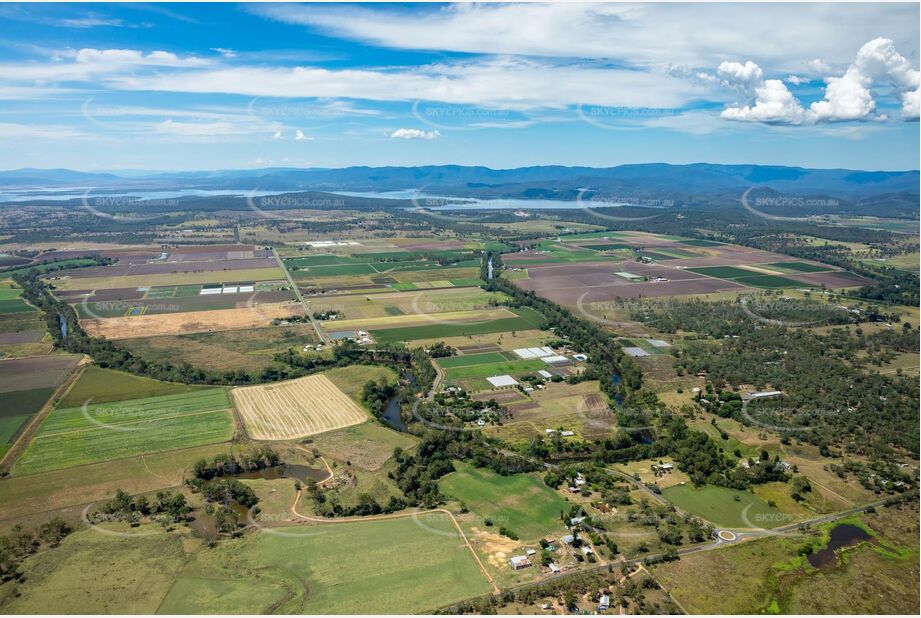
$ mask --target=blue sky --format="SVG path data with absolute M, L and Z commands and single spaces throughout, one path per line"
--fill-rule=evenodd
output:
M 919 8 L 917 4 L 738 4 L 478 4 L 337 4 L 86 4 L 0 5 L 0 169 L 65 167 L 84 170 L 193 169 L 458 164 L 507 168 L 543 164 L 608 166 L 644 162 L 752 163 L 869 169 L 919 168 Z

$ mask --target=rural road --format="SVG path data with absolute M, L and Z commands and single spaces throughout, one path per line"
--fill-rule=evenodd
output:
M 295 294 L 296 298 L 301 304 L 304 309 L 305 313 L 314 329 L 319 340 L 325 344 L 330 344 L 330 339 L 312 316 L 310 311 L 309 304 L 303 297 L 298 286 L 273 245 L 272 252 L 274 257 L 279 267 L 284 273 Z

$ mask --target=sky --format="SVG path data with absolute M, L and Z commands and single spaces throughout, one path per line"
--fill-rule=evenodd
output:
M 772 164 L 824 168 L 905 170 L 919 168 L 919 5 L 915 3 L 821 4 L 625 4 L 213 4 L 0 4 L 0 169 L 61 167 L 89 171 L 168 170 L 457 164 L 507 168 L 546 164 L 604 166 L 646 162 Z

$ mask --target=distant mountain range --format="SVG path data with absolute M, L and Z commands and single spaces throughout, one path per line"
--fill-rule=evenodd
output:
M 81 187 L 107 191 L 150 191 L 185 189 L 218 190 L 387 192 L 414 189 L 430 194 L 487 199 L 498 198 L 574 200 L 588 188 L 592 195 L 631 202 L 667 201 L 678 206 L 710 205 L 737 200 L 742 193 L 753 186 L 782 195 L 837 200 L 844 211 L 853 212 L 882 207 L 887 215 L 918 217 L 919 202 L 919 171 L 868 171 L 837 169 L 814 169 L 783 166 L 649 163 L 603 168 L 555 166 L 540 166 L 498 170 L 485 167 L 451 165 L 408 167 L 287 168 L 178 172 L 89 173 L 63 169 L 23 169 L 0 172 L 0 190 L 45 189 Z

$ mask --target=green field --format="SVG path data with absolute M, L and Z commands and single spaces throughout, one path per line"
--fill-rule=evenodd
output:
M 372 333 L 377 341 L 389 343 L 422 339 L 442 338 L 534 329 L 538 329 L 546 322 L 541 315 L 529 308 L 525 307 L 512 310 L 519 317 L 509 318 L 503 318 L 486 322 L 480 322 L 461 324 L 435 324 L 419 326 L 373 330 Z
M 681 244 L 689 246 L 700 247 L 709 247 L 720 246 L 724 243 L 700 239 L 695 239 L 691 240 L 684 240 L 680 241 Z
M 62 408 L 81 406 L 87 400 L 91 398 L 94 404 L 117 401 L 146 398 L 201 390 L 207 387 L 191 386 L 178 383 L 166 382 L 132 375 L 124 372 L 102 368 L 94 365 L 88 367 L 70 391 L 57 405 Z
M 487 353 L 474 354 L 440 358 L 436 361 L 444 369 L 506 361 L 505 357 L 500 352 L 489 352 Z
M 0 314 L 21 313 L 37 311 L 34 308 L 28 305 L 22 300 L 17 298 L 9 299 L 0 300 Z
M 731 280 L 735 282 L 754 287 L 769 288 L 777 288 L 792 287 L 796 288 L 807 287 L 817 287 L 813 285 L 797 281 L 784 277 L 772 275 L 758 275 L 760 276 L 737 277 Z
M 510 361 L 504 359 L 500 362 L 494 362 L 450 368 L 446 370 L 446 377 L 450 380 L 460 380 L 478 378 L 484 378 L 492 376 L 508 374 L 515 375 L 531 372 L 546 368 L 547 364 L 539 359 L 534 359 Z
M 662 495 L 680 509 L 724 527 L 733 528 L 772 528 L 790 523 L 792 518 L 769 505 L 758 497 L 748 492 L 710 485 L 696 488 L 691 485 L 676 485 L 663 490 Z
M 761 265 L 767 267 L 790 272 L 802 272 L 806 273 L 821 272 L 832 270 L 831 267 L 822 266 L 801 262 L 777 262 Z
M 698 274 L 724 279 L 735 279 L 741 277 L 750 277 L 758 274 L 757 272 L 731 266 L 709 266 L 705 267 L 693 267 L 685 269 Z
M 559 532 L 563 525 L 559 515 L 561 511 L 568 511 L 570 505 L 560 496 L 544 484 L 537 474 L 521 474 L 502 476 L 488 470 L 457 462 L 457 470 L 441 479 L 439 486 L 443 493 L 460 501 L 475 514 L 492 519 L 496 527 L 503 526 L 515 532 L 524 540 L 533 540 Z
M 338 524 L 316 527 L 291 527 L 283 529 L 285 536 L 257 532 L 238 540 L 223 542 L 214 550 L 203 552 L 185 570 L 159 607 L 159 613 L 170 613 L 391 614 L 423 613 L 463 599 L 488 593 L 491 588 L 450 521 L 439 514 L 388 520 Z
M 234 427 L 230 404 L 225 388 L 214 388 L 150 398 L 87 405 L 85 413 L 83 407 L 55 409 L 45 420 L 14 467 L 16 474 L 23 475 L 145 454 L 227 441 L 233 437 Z

